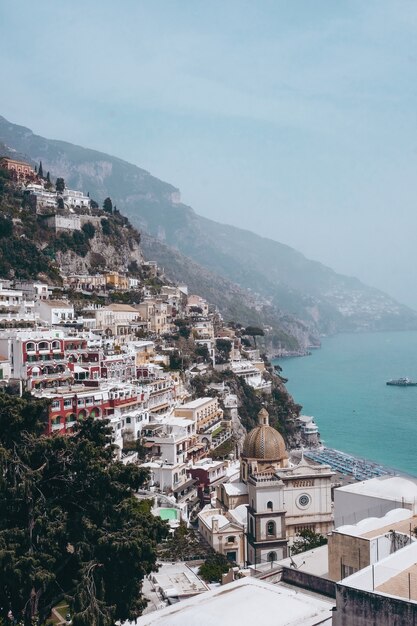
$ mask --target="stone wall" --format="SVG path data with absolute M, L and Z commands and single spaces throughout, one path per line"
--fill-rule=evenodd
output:
M 341 585 L 337 585 L 336 600 L 336 608 L 333 614 L 333 626 L 405 626 L 417 624 L 417 603 L 360 590 Z

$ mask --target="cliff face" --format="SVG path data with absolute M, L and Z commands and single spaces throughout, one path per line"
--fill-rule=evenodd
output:
M 29 129 L 15 125 L 0 117 L 0 142 L 36 161 L 42 160 L 44 168 L 54 176 L 64 176 L 69 186 L 86 191 L 100 203 L 109 195 L 135 225 L 165 245 L 148 247 L 148 257 L 163 266 L 167 253 L 167 246 L 183 256 L 176 269 L 185 268 L 189 258 L 195 263 L 194 267 L 204 286 L 208 284 L 203 278 L 208 273 L 224 286 L 224 281 L 247 294 L 245 302 L 255 301 L 255 305 L 249 304 L 253 317 L 260 317 L 263 325 L 268 325 L 268 314 L 273 311 L 273 318 L 280 317 L 279 332 L 287 333 L 286 327 L 281 324 L 284 315 L 298 329 L 292 335 L 294 342 L 308 343 L 308 336 L 315 338 L 322 333 L 368 330 L 417 329 L 417 313 L 402 305 L 382 292 L 362 284 L 356 279 L 338 274 L 319 263 L 310 260 L 288 246 L 235 227 L 221 224 L 200 216 L 180 202 L 178 189 L 152 176 L 146 171 L 115 157 L 60 141 L 49 140 L 33 134 Z M 225 294 L 219 290 L 215 299 L 208 286 L 198 290 L 207 299 L 220 302 Z M 187 280 L 176 275 L 177 280 Z
M 94 215 L 80 215 L 82 230 L 64 231 L 56 232 L 49 222 L 48 216 L 37 215 L 33 205 L 27 200 L 19 187 L 1 173 L 0 169 L 0 277 L 5 278 L 38 278 L 55 283 L 61 282 L 58 267 L 66 274 L 85 273 L 93 273 L 105 270 L 126 272 L 130 269 L 139 270 L 143 260 L 139 234 L 121 214 L 107 214 L 97 209 Z

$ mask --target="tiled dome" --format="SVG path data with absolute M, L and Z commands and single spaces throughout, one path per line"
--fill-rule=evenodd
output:
M 242 457 L 261 460 L 279 461 L 288 458 L 284 440 L 279 432 L 269 425 L 269 416 L 266 410 L 262 408 L 258 415 L 258 420 L 259 424 L 246 435 L 243 446 Z

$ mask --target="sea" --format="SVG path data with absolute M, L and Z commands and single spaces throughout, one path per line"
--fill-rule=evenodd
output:
M 302 414 L 314 416 L 324 445 L 353 455 L 371 460 L 405 473 L 417 476 L 417 386 L 407 388 L 387 386 L 386 380 L 404 377 L 417 381 L 417 331 L 407 332 L 390 332 L 342 334 L 322 339 L 322 348 L 312 351 L 311 356 L 279 359 L 273 361 L 282 367 L 282 376 L 288 379 L 287 388 L 296 402 L 303 406 Z

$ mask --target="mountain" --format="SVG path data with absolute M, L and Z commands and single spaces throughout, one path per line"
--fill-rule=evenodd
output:
M 150 235 L 145 251 L 150 259 L 168 267 L 176 265 L 176 278 L 185 280 L 185 274 L 199 287 L 199 292 L 210 300 L 222 303 L 233 292 L 244 296 L 252 315 L 266 325 L 269 312 L 274 319 L 287 320 L 299 328 L 299 340 L 304 345 L 320 333 L 368 330 L 417 329 L 417 313 L 399 303 L 385 293 L 363 284 L 357 279 L 338 274 L 320 263 L 310 260 L 288 246 L 233 226 L 224 225 L 198 215 L 192 208 L 181 203 L 179 189 L 152 176 L 149 172 L 115 157 L 65 142 L 46 139 L 21 126 L 15 125 L 0 116 L 0 142 L 36 162 L 42 160 L 44 171 L 49 170 L 53 176 L 63 176 L 70 187 L 85 190 L 100 203 L 109 195 L 133 224 Z M 190 259 L 194 264 L 194 279 L 190 278 Z

